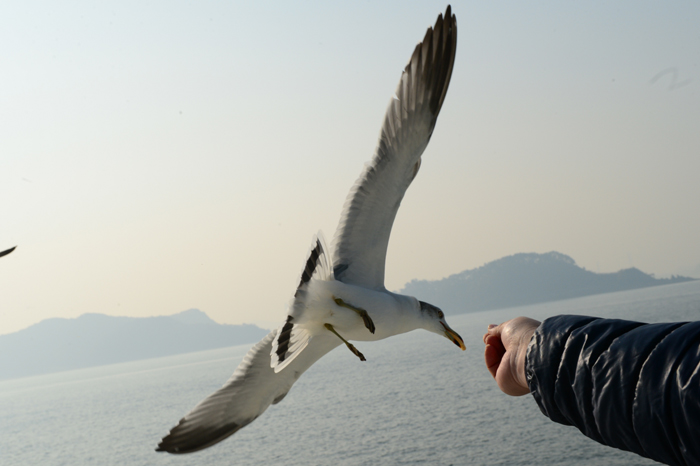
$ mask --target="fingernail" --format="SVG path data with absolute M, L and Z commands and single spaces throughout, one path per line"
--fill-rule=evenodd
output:
M 498 326 L 497 324 L 489 324 L 488 327 L 489 331 L 490 330 Z

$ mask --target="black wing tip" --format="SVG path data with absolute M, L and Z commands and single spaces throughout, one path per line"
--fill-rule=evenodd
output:
M 17 247 L 18 246 L 14 246 L 14 247 L 8 249 L 0 252 L 0 257 L 4 256 L 13 252 Z
M 448 3 L 444 18 L 440 13 L 433 28 L 429 28 L 423 43 L 428 46 L 429 51 L 434 52 L 433 63 L 439 67 L 435 70 L 436 74 L 431 70 L 432 91 L 430 101 L 430 108 L 436 118 L 439 113 L 445 98 L 446 93 L 450 82 L 456 55 L 457 35 L 457 31 L 456 16 L 452 13 L 451 7 Z
M 199 449 L 183 450 L 181 451 L 179 447 L 164 445 L 164 443 L 167 437 L 155 448 L 155 451 L 159 453 L 182 454 L 194 452 Z
M 428 107 L 434 118 L 433 126 L 442 107 L 450 81 L 456 55 L 457 35 L 456 17 L 451 10 L 451 5 L 447 6 L 444 19 L 442 13 L 439 14 L 434 26 L 428 27 L 423 40 L 416 45 L 409 61 L 403 72 L 410 75 L 412 67 L 416 67 L 421 75 L 420 78 L 424 83 Z
M 448 4 L 445 13 L 444 12 L 444 21 L 449 23 L 449 25 L 456 24 L 456 15 L 452 13 L 452 9 L 450 4 Z M 436 23 L 442 20 L 443 20 L 443 15 L 441 14 L 440 14 Z
M 185 435 L 181 432 L 175 432 L 181 423 L 177 426 L 165 437 L 161 441 L 155 449 L 156 452 L 165 452 L 173 454 L 184 454 L 197 452 L 218 443 L 232 435 L 245 425 L 232 422 L 221 427 L 213 429 L 204 429 L 198 432 L 194 431 L 189 435 Z
M 429 32 L 431 29 L 438 30 L 446 24 L 448 28 L 456 26 L 456 15 L 452 13 L 451 5 L 448 3 L 445 13 L 440 13 L 437 18 L 435 24 L 432 28 L 429 28 Z
M 165 437 L 158 445 L 155 449 L 156 452 L 160 453 L 181 454 L 192 453 L 202 449 L 207 447 L 205 446 L 190 446 L 189 448 L 185 447 L 179 447 L 173 444 L 167 444 L 168 437 Z
M 170 434 L 162 439 L 155 449 L 156 452 L 164 452 L 171 453 L 175 454 L 180 453 L 179 448 L 171 444 L 169 446 L 169 442 Z

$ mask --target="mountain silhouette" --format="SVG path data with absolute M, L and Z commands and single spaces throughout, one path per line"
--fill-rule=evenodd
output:
M 680 276 L 664 279 L 658 279 L 635 268 L 624 269 L 614 273 L 594 273 L 578 266 L 571 257 L 557 252 L 550 252 L 545 254 L 529 253 L 521 253 L 495 260 L 475 269 L 464 271 L 436 281 L 414 280 L 406 284 L 400 293 L 411 295 L 441 307 L 449 315 L 525 305 L 611 292 L 689 281 L 694 279 Z
M 86 314 L 74 319 L 57 318 L 47 319 L 20 331 L 0 336 L 0 380 L 137 360 L 257 342 L 269 332 L 254 325 L 225 325 L 216 323 L 203 312 L 196 309 L 191 309 L 175 315 L 143 318 L 119 317 L 97 314 Z
M 102 314 L 86 314 L 74 319 L 55 318 L 46 320 L 18 332 L 0 336 L 0 380 L 171 355 L 257 342 L 269 332 L 254 325 L 224 325 L 216 323 L 200 310 L 192 309 L 170 316 L 140 318 L 107 316 Z M 624 269 L 614 273 L 595 273 L 579 267 L 571 257 L 557 252 L 550 252 L 545 254 L 523 253 L 502 258 L 471 270 L 467 270 L 437 281 L 415 280 L 407 283 L 400 293 L 411 295 L 441 307 L 449 315 L 525 305 L 617 291 L 689 281 L 695 279 L 680 276 L 664 279 L 658 279 L 635 268 Z

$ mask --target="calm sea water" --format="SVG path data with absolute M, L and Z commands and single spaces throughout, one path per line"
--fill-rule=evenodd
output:
M 380 342 L 357 345 L 369 360 L 364 364 L 343 347 L 324 357 L 301 378 L 283 402 L 268 409 L 263 416 L 222 443 L 199 453 L 181 456 L 153 452 L 160 438 L 195 404 L 224 383 L 249 347 L 236 347 L 15 380 L 0 382 L 0 465 L 22 465 L 412 465 L 416 464 L 457 465 L 641 465 L 657 463 L 599 445 L 581 435 L 576 429 L 552 423 L 540 413 L 531 397 L 510 398 L 499 391 L 484 366 L 482 336 L 487 326 L 522 314 L 540 319 L 562 313 L 615 317 L 652 322 L 700 319 L 700 281 L 452 317 L 449 322 L 464 337 L 468 350 L 462 353 L 447 340 L 421 330 Z

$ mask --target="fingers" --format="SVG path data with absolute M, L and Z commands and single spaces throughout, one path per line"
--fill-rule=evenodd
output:
M 525 357 L 530 339 L 535 330 L 539 325 L 538 321 L 523 317 L 518 317 L 498 325 L 492 324 L 488 326 L 487 332 L 483 338 L 485 349 L 484 355 L 487 368 L 496 381 L 500 389 L 506 394 L 517 396 L 529 393 L 529 389 L 525 377 Z
M 496 378 L 496 374 L 506 350 L 502 343 L 499 330 L 499 326 L 495 324 L 490 324 L 487 329 L 487 333 L 482 337 L 485 345 L 485 350 L 484 355 L 487 368 L 493 377 Z
M 486 344 L 486 340 L 488 336 L 497 335 L 495 334 L 499 333 L 497 329 L 501 326 L 494 324 L 489 324 L 487 329 L 487 333 L 484 335 L 483 339 L 485 344 Z
M 502 359 L 505 353 L 505 349 L 501 343 L 500 339 L 487 333 L 484 337 L 485 349 L 484 357 L 487 368 L 493 377 L 495 378 Z

